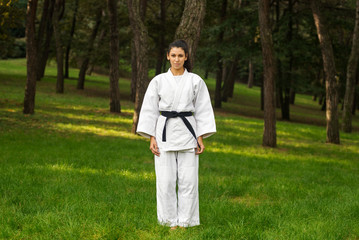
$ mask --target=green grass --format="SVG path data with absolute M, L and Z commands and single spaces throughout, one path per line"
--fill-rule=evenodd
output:
M 201 226 L 170 232 L 168 228 L 157 225 L 153 157 L 148 148 L 148 141 L 130 133 L 132 120 L 133 104 L 128 101 L 130 82 L 124 78 L 120 80 L 123 114 L 112 114 L 108 112 L 108 80 L 106 76 L 88 76 L 84 91 L 76 90 L 76 80 L 66 80 L 65 94 L 55 94 L 56 68 L 48 68 L 45 79 L 37 84 L 36 113 L 30 116 L 21 114 L 26 72 L 24 60 L 0 61 L 0 239 L 284 239 L 359 239 L 359 156 L 358 117 L 354 117 L 355 134 L 341 133 L 341 145 L 325 144 L 324 114 L 308 96 L 298 95 L 296 105 L 292 107 L 292 116 L 297 116 L 294 122 L 279 121 L 277 125 L 278 149 L 262 148 L 263 120 L 259 119 L 259 88 L 249 89 L 242 85 L 237 85 L 234 98 L 224 105 L 224 110 L 216 111 L 217 134 L 205 141 L 206 151 L 200 158 L 200 172 L 199 178 Z M 208 80 L 208 85 L 213 91 L 214 81 Z M 71 70 L 71 77 L 75 78 L 79 72 Z M 313 121 L 316 125 L 302 124 Z

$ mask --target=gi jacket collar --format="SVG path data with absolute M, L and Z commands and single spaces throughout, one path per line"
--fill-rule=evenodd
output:
M 185 81 L 188 76 L 188 72 L 186 68 L 182 76 L 179 81 L 176 81 L 170 69 L 167 71 L 166 76 L 171 83 L 172 87 L 175 89 L 175 93 L 174 98 L 171 109 L 171 111 L 177 111 L 178 104 L 179 104 L 182 93 L 183 88 L 185 84 Z

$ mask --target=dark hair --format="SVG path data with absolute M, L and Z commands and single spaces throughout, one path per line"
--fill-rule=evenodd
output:
M 181 48 L 184 50 L 186 57 L 187 55 L 187 59 L 184 63 L 184 68 L 186 68 L 188 72 L 190 72 L 192 71 L 192 67 L 190 61 L 189 51 L 187 43 L 183 40 L 177 40 L 169 44 L 168 51 L 167 49 L 167 54 L 169 54 L 171 49 L 175 47 L 180 48 Z

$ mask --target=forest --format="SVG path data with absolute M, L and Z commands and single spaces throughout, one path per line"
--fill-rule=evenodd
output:
M 174 0 L 0 0 L 0 216 L 0 239 L 358 239 L 359 187 L 358 163 L 359 149 L 359 76 L 358 72 L 359 42 L 359 0 Z M 194 72 L 203 78 L 209 90 L 217 124 L 217 133 L 206 142 L 206 150 L 200 162 L 200 196 L 201 226 L 173 233 L 156 224 L 153 155 L 148 150 L 148 141 L 135 134 L 142 102 L 148 85 L 153 77 L 168 70 L 170 66 L 166 57 L 168 45 L 176 39 L 184 39 L 188 43 Z
M 145 90 L 151 77 L 165 71 L 168 67 L 166 56 L 167 45 L 175 39 L 184 39 L 189 42 L 195 68 L 204 73 L 204 79 L 211 75 L 216 78 L 216 86 L 214 96 L 214 107 L 220 109 L 223 102 L 227 102 L 233 95 L 234 83 L 239 82 L 262 87 L 262 108 L 266 120 L 264 135 L 270 135 L 272 139 L 263 136 L 263 145 L 275 147 L 275 108 L 281 108 L 280 119 L 291 121 L 290 108 L 295 102 L 296 93 L 310 94 L 321 105 L 321 109 L 327 112 L 327 142 L 340 143 L 339 128 L 348 133 L 352 131 L 352 116 L 359 107 L 358 80 L 356 76 L 358 58 L 357 5 L 355 1 L 249 1 L 147 1 L 110 1 L 106 2 L 73 0 L 67 1 L 10 1 L 3 1 L 2 8 L 1 48 L 0 53 L 2 58 L 24 57 L 27 53 L 29 70 L 24 101 L 24 113 L 33 113 L 36 82 L 42 79 L 48 61 L 55 60 L 58 67 L 56 93 L 64 93 L 64 79 L 69 78 L 69 67 L 81 69 L 77 80 L 77 89 L 84 89 L 86 76 L 93 72 L 109 74 L 110 98 L 110 112 L 121 112 L 120 97 L 121 91 L 118 87 L 118 77 L 131 77 L 131 99 L 135 104 L 134 123 L 131 131 L 135 132 L 138 114 Z M 28 36 L 25 42 L 25 29 Z M 341 116 L 342 126 L 338 123 Z

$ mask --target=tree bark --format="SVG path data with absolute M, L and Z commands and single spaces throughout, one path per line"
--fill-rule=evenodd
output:
M 119 78 L 119 38 L 117 22 L 117 0 L 107 0 L 108 6 L 109 15 L 110 29 L 110 112 L 115 112 L 120 113 L 121 111 L 120 99 L 119 82 L 118 84 Z
M 205 14 L 206 4 L 206 0 L 185 0 L 185 5 L 180 24 L 179 25 L 176 30 L 175 39 L 182 39 L 186 41 L 188 45 L 189 49 L 190 61 L 193 67 L 194 63 L 196 51 L 200 37 L 201 30 L 203 25 L 203 21 Z
M 137 81 L 137 60 L 135 44 L 136 44 L 134 38 L 132 38 L 131 41 L 131 87 L 131 101 L 135 103 L 136 101 Z M 147 0 L 140 0 L 139 3 L 139 13 L 141 21 L 144 23 L 147 10 Z
M 41 22 L 44 22 L 45 39 L 42 38 L 44 38 L 40 32 L 39 32 L 38 36 L 38 40 L 37 59 L 37 63 L 36 72 L 38 82 L 44 75 L 47 62 L 48 58 L 51 41 L 53 32 L 52 19 L 52 17 L 54 9 L 55 1 L 51 0 L 52 1 L 48 1 L 48 3 L 44 2 L 43 16 L 42 17 Z M 42 26 L 41 25 L 39 31 L 41 31 Z
M 290 120 L 290 95 L 292 87 L 292 80 L 293 82 L 292 74 L 293 56 L 292 51 L 290 48 L 286 53 L 288 60 L 289 58 L 288 69 L 284 75 L 286 79 L 282 79 L 282 82 L 283 90 L 281 94 L 283 94 L 282 99 L 281 105 L 282 117 L 283 120 Z M 292 0 L 288 0 L 288 9 L 287 14 L 289 15 L 288 17 L 287 42 L 290 46 L 291 48 L 292 44 L 292 34 L 293 26 L 292 22 L 293 8 L 293 4 Z
M 76 23 L 77 15 L 78 10 L 79 0 L 75 0 L 74 13 L 73 15 L 71 28 L 70 33 L 70 37 L 67 44 L 66 48 L 65 61 L 65 72 L 64 76 L 65 78 L 69 78 L 69 57 L 71 48 L 72 40 L 74 35 Z
M 166 17 L 166 0 L 161 0 L 160 7 L 161 11 L 160 16 L 160 23 L 159 34 L 159 38 L 157 42 L 158 43 L 157 48 L 157 56 L 156 71 L 156 75 L 160 74 L 162 70 L 163 60 L 164 59 L 163 56 L 164 56 L 166 51 L 165 40 L 165 35 Z
M 24 105 L 23 114 L 34 114 L 35 103 L 36 83 L 37 77 L 36 73 L 37 61 L 37 51 L 36 34 L 35 25 L 37 5 L 38 1 L 36 0 L 28 0 L 27 10 L 26 33 L 26 40 L 27 48 L 26 46 L 27 66 L 27 77 L 25 91 L 24 101 Z
M 134 102 L 136 101 L 137 77 L 137 66 L 135 42 L 134 38 L 132 38 L 131 41 L 131 78 L 131 101 Z
M 276 69 L 274 53 L 272 38 L 272 34 L 270 26 L 270 0 L 259 0 L 259 14 L 260 36 L 261 40 L 263 61 L 264 73 L 264 123 L 263 146 L 276 147 L 276 119 L 275 98 L 274 94 L 275 88 L 275 83 Z
M 61 32 L 59 24 L 60 15 L 61 7 L 63 7 L 63 1 L 61 0 L 56 0 L 55 3 L 54 10 L 52 18 L 54 33 L 55 42 L 56 48 L 57 71 L 57 73 L 56 93 L 63 93 L 64 91 L 64 85 L 63 66 L 63 53 L 61 37 Z
M 352 132 L 352 116 L 353 102 L 355 90 L 355 85 L 357 70 L 358 63 L 359 47 L 359 0 L 356 0 L 356 14 L 355 25 L 353 34 L 351 54 L 350 55 L 347 66 L 347 70 L 346 89 L 344 99 L 344 106 L 342 123 L 342 127 L 343 131 L 348 133 Z
M 79 77 L 77 87 L 77 89 L 83 90 L 84 88 L 85 77 L 88 66 L 90 61 L 91 55 L 93 51 L 93 48 L 96 37 L 101 23 L 102 15 L 102 6 L 100 5 L 96 13 L 96 22 L 91 35 L 89 41 L 88 47 L 86 55 L 83 60 L 82 64 L 80 68 Z
M 148 54 L 147 56 L 148 48 L 148 31 L 141 18 L 140 11 L 140 0 L 127 0 L 129 15 L 130 23 L 133 35 L 134 42 L 134 47 L 132 48 L 136 57 L 136 77 L 137 79 L 136 84 L 135 107 L 133 118 L 132 133 L 136 133 L 139 116 L 140 111 L 145 92 L 149 83 L 148 78 Z
M 358 87 L 359 79 L 359 74 L 356 74 L 356 82 L 355 86 L 356 90 L 354 91 L 353 104 L 352 110 L 352 114 L 355 115 L 356 110 L 359 109 L 359 98 L 358 89 L 359 85 Z
M 217 62 L 216 83 L 214 104 L 215 109 L 216 108 L 221 108 L 222 106 L 222 88 L 223 70 L 223 66 L 224 64 L 222 55 L 218 49 L 217 52 Z M 227 0 L 222 0 L 222 5 L 220 17 L 220 23 L 221 25 L 224 21 L 226 16 L 227 8 Z M 222 44 L 224 35 L 224 29 L 222 28 L 219 33 L 217 41 L 218 44 Z
M 227 102 L 228 98 L 232 98 L 233 96 L 235 81 L 235 80 L 237 73 L 237 59 L 234 60 L 229 62 L 227 62 L 226 70 L 227 69 L 224 75 L 224 80 L 222 101 L 224 102 Z
M 264 111 L 264 76 L 262 76 L 261 86 L 260 93 L 261 93 L 260 97 L 260 101 L 261 111 Z
M 248 88 L 252 88 L 254 83 L 254 78 L 253 63 L 251 58 L 249 59 L 249 63 L 248 67 L 249 65 L 248 81 L 247 86 Z
M 331 143 L 339 144 L 340 142 L 339 132 L 338 111 L 338 85 L 336 77 L 336 71 L 333 51 L 330 37 L 323 20 L 321 11 L 320 0 L 312 0 L 310 3 L 316 28 L 317 28 L 317 33 L 321 48 L 325 75 L 326 87 L 326 109 L 327 131 L 326 142 Z
M 37 42 L 37 47 L 38 51 L 37 55 L 39 56 L 41 54 L 39 54 L 42 48 L 42 44 L 45 42 L 45 38 L 44 38 L 47 25 L 48 18 L 49 14 L 50 0 L 45 0 L 43 4 L 43 6 L 41 18 L 39 25 L 36 42 Z M 37 80 L 39 81 L 42 79 L 39 77 L 37 77 Z M 40 61 L 39 60 L 37 64 L 39 64 Z

